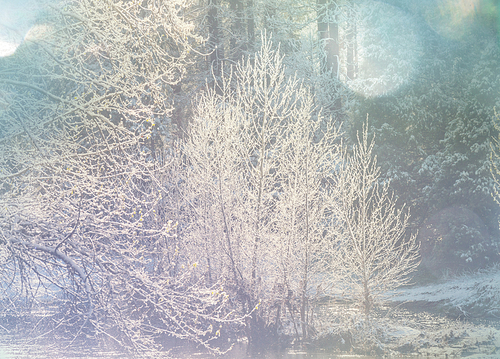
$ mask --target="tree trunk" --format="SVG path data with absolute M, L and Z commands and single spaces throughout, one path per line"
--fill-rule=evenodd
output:
M 208 58 L 208 67 L 212 76 L 209 80 L 209 83 L 213 83 L 214 87 L 219 93 L 220 89 L 220 85 L 222 74 L 222 60 L 224 57 L 224 48 L 222 36 L 219 31 L 218 9 L 220 0 L 209 0 L 208 21 L 209 31 L 208 50 L 210 54 Z
M 231 24 L 231 30 L 232 36 L 230 40 L 230 47 L 231 57 L 233 61 L 237 61 L 241 60 L 242 54 L 242 46 L 241 42 L 237 41 L 240 37 L 241 38 L 244 31 L 242 21 L 244 14 L 244 7 L 243 0 L 230 0 L 230 8 L 233 14 L 234 18 Z
M 355 67 L 356 57 L 356 23 L 354 22 L 349 28 L 346 37 L 346 48 L 347 54 L 346 59 L 347 71 L 347 75 L 348 81 L 353 80 L 356 75 Z
M 247 44 L 246 49 L 250 54 L 254 52 L 255 38 L 255 25 L 254 4 L 254 0 L 247 0 L 247 8 L 245 12 L 248 16 L 247 21 Z
M 325 55 L 321 57 L 321 73 L 325 73 L 332 72 L 334 76 L 338 78 L 339 74 L 339 43 L 338 24 L 331 19 L 332 15 L 334 11 L 335 3 L 325 0 L 317 0 L 318 10 L 318 17 L 317 24 L 320 43 L 324 49 Z

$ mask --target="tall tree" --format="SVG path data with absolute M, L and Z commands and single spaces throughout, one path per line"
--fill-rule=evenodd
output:
M 334 76 L 338 77 L 339 73 L 339 31 L 337 19 L 338 15 L 337 13 L 338 7 L 336 1 L 317 0 L 318 8 L 318 32 L 320 41 L 324 47 L 324 55 L 321 60 L 321 72 L 333 73 Z
M 218 12 L 219 10 L 219 0 L 209 0 L 208 9 L 208 22 L 209 38 L 207 43 L 209 52 L 208 61 L 208 65 L 210 73 L 213 78 L 209 78 L 209 81 L 214 83 L 215 88 L 219 89 L 221 81 L 224 56 L 224 41 L 223 36 L 221 33 L 221 29 Z

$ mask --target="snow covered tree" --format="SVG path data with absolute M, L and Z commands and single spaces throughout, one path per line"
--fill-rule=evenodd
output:
M 419 247 L 416 242 L 416 234 L 407 235 L 409 215 L 396 208 L 395 198 L 391 193 L 388 183 L 379 183 L 380 169 L 377 165 L 376 157 L 372 157 L 374 143 L 368 139 L 367 125 L 350 153 L 346 156 L 336 183 L 339 189 L 337 224 L 340 253 L 336 259 L 341 262 L 339 267 L 343 272 L 345 289 L 360 306 L 368 320 L 371 309 L 391 290 L 408 282 L 409 276 L 419 264 Z
M 358 114 L 352 117 L 351 138 L 355 138 L 356 130 L 360 130 L 368 112 L 370 116 L 370 131 L 378 137 L 374 149 L 382 169 L 381 177 L 390 183 L 398 197 L 398 202 L 412 204 L 412 227 L 421 228 L 419 238 L 422 242 L 423 263 L 436 275 L 442 270 L 455 271 L 478 268 L 496 261 L 498 251 L 497 234 L 498 207 L 490 194 L 493 190 L 493 181 L 489 172 L 491 165 L 489 145 L 490 137 L 496 137 L 496 131 L 491 121 L 494 106 L 498 106 L 498 69 L 499 63 L 498 48 L 491 34 L 481 33 L 481 42 L 474 37 L 466 41 L 450 43 L 445 41 L 429 30 L 421 30 L 423 37 L 427 38 L 427 45 L 419 61 L 418 74 L 406 87 L 393 95 L 361 100 Z M 443 211 L 458 211 L 451 223 Z M 432 231 L 442 233 L 438 236 L 430 235 Z
M 176 225 L 166 217 L 163 205 L 166 189 L 163 183 L 169 166 L 165 146 L 169 141 L 169 117 L 172 112 L 171 98 L 172 88 L 183 75 L 187 51 L 200 39 L 192 33 L 194 27 L 183 18 L 184 0 L 164 2 L 150 1 L 133 2 L 80 0 L 56 3 L 37 26 L 45 31 L 41 39 L 22 45 L 14 56 L 0 59 L 0 89 L 3 107 L 0 117 L 0 230 L 2 313 L 21 315 L 36 307 L 55 307 L 33 330 L 71 341 L 89 339 L 103 340 L 124 350 L 149 351 L 159 346 L 158 338 L 172 337 L 192 340 L 210 348 L 209 340 L 218 337 L 211 325 L 220 325 L 231 320 L 224 308 L 228 298 L 222 290 L 208 287 L 191 263 L 182 263 L 182 254 L 175 245 Z
M 184 191 L 187 225 L 184 234 L 192 259 L 198 261 L 211 280 L 221 278 L 246 313 L 257 307 L 248 323 L 247 334 L 253 344 L 271 339 L 285 322 L 294 327 L 292 335 L 306 337 L 312 322 L 311 307 L 312 286 L 318 285 L 326 277 L 317 275 L 327 267 L 321 261 L 320 251 L 327 246 L 328 217 L 335 190 L 328 180 L 340 160 L 339 135 L 333 128 L 323 133 L 319 130 L 320 119 L 315 116 L 312 95 L 295 78 L 286 78 L 280 53 L 272 50 L 270 41 L 264 38 L 262 48 L 251 62 L 239 63 L 232 75 L 224 79 L 221 95 L 210 90 L 199 99 L 195 118 L 189 132 L 189 140 L 183 146 L 186 168 Z

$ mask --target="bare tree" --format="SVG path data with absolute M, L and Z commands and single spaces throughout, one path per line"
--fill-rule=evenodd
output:
M 249 320 L 248 334 L 253 342 L 263 340 L 286 321 L 294 328 L 293 335 L 305 338 L 312 320 L 310 313 L 310 298 L 323 277 L 317 275 L 326 268 L 318 264 L 327 238 L 325 234 L 330 225 L 328 218 L 334 190 L 329 179 L 341 158 L 339 132 L 330 126 L 325 133 L 320 130 L 321 119 L 314 110 L 312 94 L 297 79 L 286 77 L 279 52 L 272 50 L 270 41 L 264 38 L 262 49 L 257 53 L 253 62 L 240 63 L 233 74 L 224 78 L 221 94 L 209 91 L 198 99 L 197 112 L 183 151 L 186 171 L 183 195 L 189 220 L 184 237 L 191 249 L 186 252 L 196 254 L 211 280 L 222 277 L 246 312 L 258 307 Z
M 367 125 L 352 150 L 352 154 L 346 155 L 344 163 L 340 170 L 337 184 L 339 188 L 338 237 L 340 241 L 338 257 L 339 267 L 343 272 L 346 290 L 362 308 L 367 319 L 373 306 L 392 290 L 408 282 L 410 273 L 414 271 L 419 263 L 419 249 L 415 234 L 408 235 L 408 215 L 401 209 L 396 209 L 395 200 L 388 183 L 379 183 L 380 170 L 376 162 L 376 158 L 372 156 L 373 142 L 368 140 Z
M 182 76 L 187 52 L 200 38 L 192 34 L 193 25 L 182 16 L 189 2 L 182 0 L 165 2 L 149 1 L 79 0 L 58 3 L 48 10 L 39 26 L 46 30 L 42 39 L 23 45 L 14 57 L 0 59 L 0 89 L 3 111 L 0 115 L 0 233 L 1 264 L 0 277 L 2 311 L 22 315 L 37 307 L 62 309 L 45 313 L 46 320 L 31 329 L 37 334 L 50 332 L 72 341 L 84 338 L 104 339 L 123 349 L 146 351 L 158 347 L 161 336 L 193 340 L 210 348 L 209 342 L 221 333 L 211 327 L 232 321 L 225 308 L 228 297 L 216 282 L 209 288 L 195 266 L 184 261 L 183 253 L 176 246 L 176 225 L 165 216 L 164 203 L 167 193 L 165 178 L 169 171 L 169 160 L 164 149 L 169 140 L 172 88 Z

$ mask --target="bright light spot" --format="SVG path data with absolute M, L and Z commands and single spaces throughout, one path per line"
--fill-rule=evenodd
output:
M 4 57 L 12 55 L 20 44 L 20 42 L 18 43 L 10 41 L 8 41 L 4 40 L 6 39 L 0 38 L 0 57 Z
M 32 27 L 40 11 L 41 4 L 41 0 L 0 0 L 0 57 L 11 56 L 21 44 L 26 35 Z

